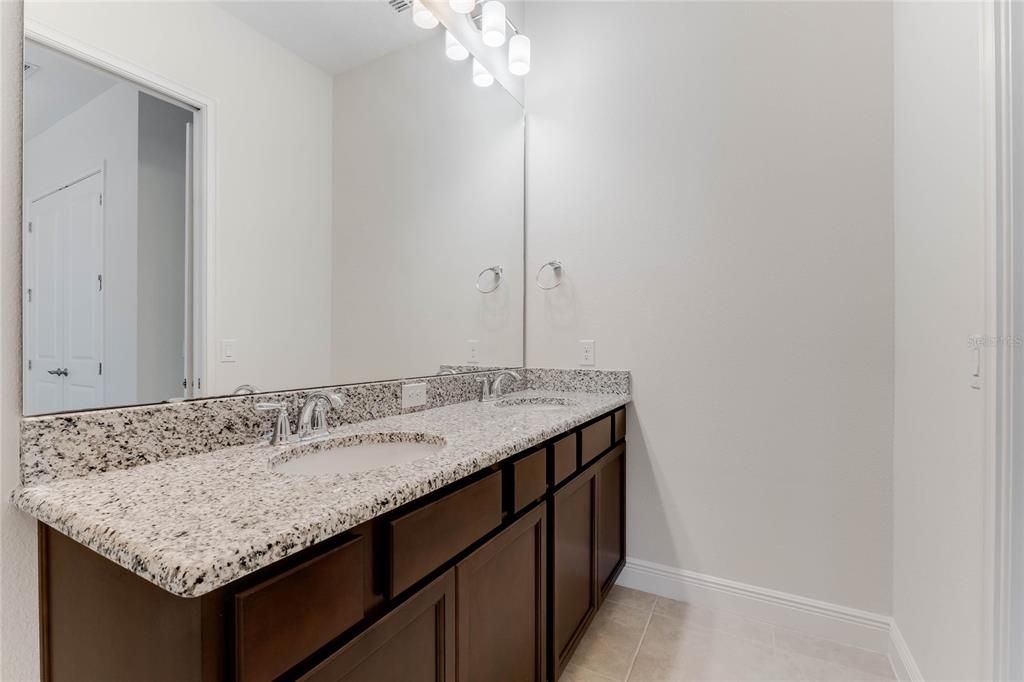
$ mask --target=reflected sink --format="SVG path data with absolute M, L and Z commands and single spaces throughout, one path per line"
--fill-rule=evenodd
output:
M 284 453 L 271 462 L 271 470 L 277 473 L 312 476 L 320 476 L 357 473 L 415 461 L 435 454 L 445 446 L 445 439 L 427 434 L 405 433 L 384 433 L 380 434 L 361 434 L 315 444 Z
M 516 397 L 501 399 L 495 402 L 496 407 L 505 408 L 513 407 L 535 411 L 556 411 L 563 410 L 578 404 L 576 401 L 566 398 L 548 397 Z

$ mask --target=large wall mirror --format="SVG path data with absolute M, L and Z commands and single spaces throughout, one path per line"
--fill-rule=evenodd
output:
M 24 113 L 24 412 L 30 415 L 214 396 L 432 375 L 523 364 L 524 111 L 500 84 L 474 86 L 471 62 L 446 59 L 444 27 L 419 29 L 405 0 L 351 0 L 340 2 L 26 2 Z

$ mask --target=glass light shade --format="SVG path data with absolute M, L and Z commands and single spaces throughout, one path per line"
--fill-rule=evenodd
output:
M 518 76 L 526 75 L 530 70 L 531 64 L 531 48 L 530 39 L 526 36 L 518 33 L 509 40 L 509 72 Z
M 412 13 L 414 24 L 421 28 L 428 29 L 435 28 L 439 22 L 432 12 L 423 4 L 422 0 L 413 0 Z
M 492 47 L 500 47 L 505 43 L 506 35 L 506 13 L 505 6 L 497 0 L 490 0 L 483 5 L 481 30 L 483 44 Z
M 445 42 L 445 47 L 446 55 L 451 59 L 455 61 L 461 61 L 466 59 L 469 55 L 468 51 L 450 32 L 446 31 Z
M 494 78 L 478 60 L 474 58 L 473 63 L 473 80 L 474 84 L 480 87 L 488 87 L 494 83 Z
M 476 4 L 476 0 L 449 0 L 449 4 L 452 11 L 461 14 L 468 14 L 473 10 Z

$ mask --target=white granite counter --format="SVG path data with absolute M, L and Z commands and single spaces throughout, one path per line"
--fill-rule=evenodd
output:
M 286 448 L 306 448 L 310 445 L 270 446 L 266 444 L 245 445 L 76 478 L 22 487 L 14 492 L 13 501 L 23 511 L 175 595 L 196 597 L 473 473 L 629 402 L 629 394 L 541 391 L 525 391 L 511 395 L 570 398 L 575 404 L 560 410 L 538 410 L 527 407 L 497 407 L 494 403 L 467 402 L 342 426 L 332 430 L 332 437 L 380 433 L 421 433 L 444 440 L 445 446 L 437 453 L 416 461 L 364 472 L 314 477 L 273 472 L 268 461 L 281 459 Z M 329 447 L 331 441 L 323 441 L 315 448 Z

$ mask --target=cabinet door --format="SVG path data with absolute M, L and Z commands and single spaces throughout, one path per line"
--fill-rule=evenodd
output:
M 457 603 L 458 679 L 462 682 L 497 680 L 504 682 L 543 682 L 545 675 L 545 628 L 546 516 L 544 507 L 540 506 L 510 526 L 456 566 Z
M 625 532 L 624 521 L 625 499 L 625 446 L 621 444 L 599 462 L 596 475 L 597 499 L 597 564 L 598 582 L 602 600 L 610 589 L 625 559 Z
M 401 680 L 405 682 L 453 682 L 455 678 L 455 570 L 449 570 L 309 672 L 300 679 L 328 682 L 380 682 L 386 680 Z
M 553 678 L 557 678 L 567 662 L 597 607 L 596 570 L 596 469 L 586 471 L 555 494 L 551 502 L 552 527 L 551 568 L 552 594 L 552 636 Z

